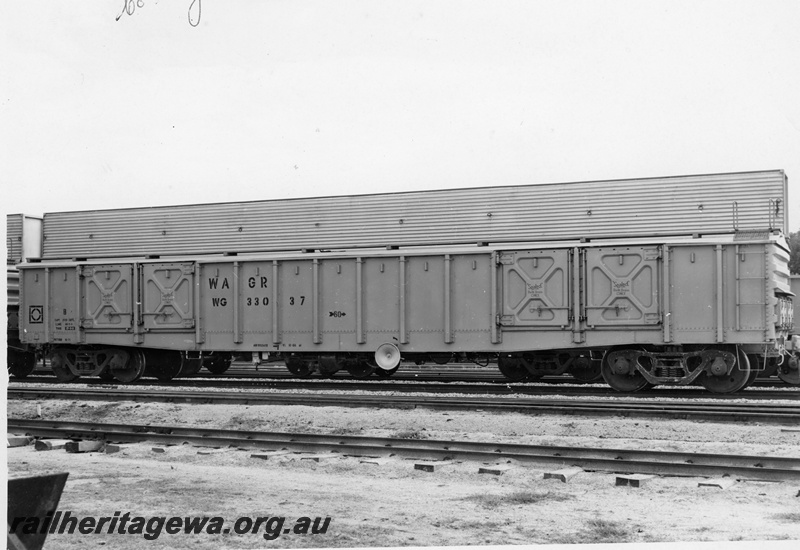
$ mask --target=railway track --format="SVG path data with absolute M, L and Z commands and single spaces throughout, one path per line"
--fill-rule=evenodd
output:
M 189 378 L 175 380 L 167 383 L 151 379 L 141 379 L 124 387 L 168 387 L 173 386 L 197 388 L 309 390 L 322 391 L 354 391 L 377 392 L 481 394 L 504 395 L 562 395 L 567 391 L 570 395 L 619 397 L 625 395 L 606 386 L 585 384 L 565 386 L 561 384 L 529 384 L 470 382 L 426 382 L 414 380 L 372 381 L 362 381 L 349 379 L 327 380 L 213 378 Z M 781 388 L 773 389 L 752 387 L 734 394 L 714 394 L 700 387 L 658 388 L 635 393 L 636 398 L 648 399 L 671 398 L 729 400 L 739 399 L 782 400 L 800 401 L 800 389 Z M 121 387 L 99 379 L 79 379 L 69 385 L 104 386 Z M 23 383 L 38 384 L 57 384 L 61 387 L 70 387 L 58 383 L 54 377 L 29 377 Z
M 359 436 L 272 432 L 236 431 L 168 426 L 154 426 L 8 419 L 8 431 L 40 437 L 52 437 L 76 439 L 100 439 L 110 442 L 133 442 L 150 441 L 168 445 L 188 443 L 208 447 L 235 447 L 269 451 L 332 452 L 342 456 L 387 456 L 431 460 L 462 460 L 492 462 L 516 461 L 528 465 L 548 465 L 578 466 L 586 470 L 633 474 L 649 474 L 679 476 L 728 476 L 748 480 L 771 481 L 800 480 L 800 458 L 709 454 L 682 452 L 528 445 L 488 442 L 395 439 Z
M 560 385 L 570 387 L 570 391 L 585 388 L 596 393 L 619 394 L 602 381 L 590 382 L 580 381 L 568 375 L 546 376 L 533 381 L 513 382 L 490 369 L 443 370 L 429 369 L 420 369 L 398 372 L 389 378 L 372 377 L 365 379 L 356 379 L 343 371 L 327 378 L 315 374 L 308 378 L 299 378 L 282 368 L 270 367 L 256 371 L 251 368 L 232 368 L 223 374 L 213 374 L 205 372 L 178 378 L 165 382 L 149 377 L 141 378 L 129 385 L 139 385 L 220 386 L 237 387 L 254 386 L 272 383 L 300 384 L 319 383 L 345 383 L 360 384 L 365 387 L 406 382 L 441 384 L 466 383 L 515 388 L 526 388 L 533 384 L 538 387 L 554 386 L 554 393 Z M 794 387 L 776 379 L 766 378 L 756 380 L 748 387 L 748 391 L 759 389 L 796 389 L 800 396 L 800 387 Z M 63 384 L 49 370 L 38 369 L 26 378 L 12 379 L 19 382 Z M 79 379 L 68 383 L 83 384 L 102 384 L 115 383 L 92 377 Z M 709 393 L 701 386 L 689 386 L 684 388 L 672 387 L 673 391 L 684 390 Z M 654 391 L 664 391 L 663 386 Z
M 321 393 L 239 392 L 210 392 L 179 390 L 166 390 L 150 391 L 135 389 L 75 388 L 66 387 L 48 388 L 11 388 L 7 392 L 9 399 L 66 399 L 80 401 L 121 401 L 253 405 L 291 405 L 414 409 L 415 408 L 496 412 L 518 412 L 538 414 L 565 414 L 602 416 L 652 417 L 674 419 L 708 420 L 726 422 L 756 422 L 776 424 L 800 424 L 800 406 L 756 403 L 697 403 L 693 402 L 615 399 L 611 400 L 553 399 L 510 397 L 498 397 L 375 395 L 343 393 L 331 394 Z

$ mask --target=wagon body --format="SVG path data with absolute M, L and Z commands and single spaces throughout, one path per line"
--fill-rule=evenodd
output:
M 744 237 L 738 234 L 700 238 L 646 239 L 541 243 L 513 247 L 453 246 L 301 253 L 280 253 L 102 261 L 55 261 L 20 264 L 22 342 L 40 345 L 107 345 L 179 350 L 298 353 L 372 353 L 383 343 L 394 343 L 403 353 L 504 352 L 630 345 L 739 344 L 757 352 L 780 347 L 792 321 L 787 245 L 781 235 L 766 233 Z

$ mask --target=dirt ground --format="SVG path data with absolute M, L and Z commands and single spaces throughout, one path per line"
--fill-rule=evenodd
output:
M 699 478 L 654 478 L 639 488 L 616 487 L 614 474 L 581 472 L 567 483 L 542 478 L 546 468 L 515 464 L 501 476 L 478 474 L 479 463 L 458 462 L 431 473 L 414 470 L 412 461 L 393 458 L 381 465 L 363 464 L 356 458 L 338 458 L 317 463 L 289 454 L 265 460 L 250 458 L 251 452 L 229 448 L 205 455 L 189 445 L 166 447 L 162 453 L 153 451 L 154 444 L 140 443 L 115 454 L 68 454 L 63 451 L 35 452 L 32 446 L 7 449 L 10 476 L 68 471 L 70 475 L 59 508 L 76 516 L 112 516 L 116 511 L 144 517 L 220 516 L 230 533 L 168 534 L 163 530 L 156 540 L 146 540 L 142 534 L 57 534 L 48 536 L 47 550 L 103 545 L 128 548 L 244 548 L 425 546 L 800 540 L 800 483 L 739 482 L 729 489 L 698 488 Z M 694 451 L 800 457 L 800 433 L 783 426 L 642 419 L 419 410 L 372 410 L 340 407 L 184 405 L 54 401 L 8 401 L 8 417 L 49 419 L 154 424 L 403 437 Z M 264 522 L 255 533 L 236 534 L 232 527 L 238 517 L 286 517 L 284 526 L 293 527 L 298 518 L 331 518 L 325 534 L 282 532 L 273 540 L 265 540 L 264 534 L 279 524 Z

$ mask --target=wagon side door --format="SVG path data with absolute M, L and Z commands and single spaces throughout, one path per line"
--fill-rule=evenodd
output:
M 546 329 L 558 329 L 567 327 L 570 323 L 571 300 L 570 283 L 571 249 L 551 249 L 505 252 L 499 254 L 499 262 L 502 267 L 502 304 L 500 325 L 507 326 L 532 327 Z
M 145 331 L 156 331 L 192 329 L 195 325 L 195 264 L 191 262 L 175 262 L 173 263 L 149 263 L 141 265 L 141 278 L 142 321 Z
M 585 248 L 585 294 L 584 299 L 586 328 L 624 326 L 655 326 L 661 322 L 660 305 L 660 275 L 661 249 L 657 246 L 623 246 L 615 247 Z
M 133 264 L 115 264 L 111 265 L 83 266 L 82 271 L 83 311 L 81 325 L 85 330 L 108 331 L 127 331 L 132 328 L 133 320 Z

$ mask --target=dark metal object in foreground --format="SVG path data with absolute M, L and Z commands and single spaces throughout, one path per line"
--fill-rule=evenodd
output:
M 40 550 L 43 546 L 48 532 L 47 528 L 38 528 L 48 521 L 47 515 L 55 513 L 69 473 L 10 479 L 8 483 L 7 540 L 7 548 L 11 550 Z M 32 530 L 32 521 L 37 522 Z M 26 519 L 21 523 L 21 517 Z
M 7 390 L 9 399 L 59 399 L 188 403 L 267 405 L 289 405 L 400 408 L 406 409 L 423 408 L 495 412 L 513 412 L 610 416 L 654 417 L 669 419 L 685 419 L 733 422 L 757 422 L 795 425 L 800 423 L 800 407 L 746 403 L 646 402 L 631 400 L 526 399 L 518 398 L 370 395 L 352 394 L 224 392 L 180 391 L 149 391 L 121 389 L 79 389 L 58 387 L 53 389 L 17 388 Z
M 107 424 L 9 419 L 9 428 L 32 435 L 100 439 L 116 442 L 152 441 L 164 444 L 181 444 L 185 442 L 208 447 L 230 446 L 273 451 L 285 449 L 298 452 L 334 452 L 350 456 L 381 456 L 392 455 L 405 458 L 436 460 L 516 461 L 533 465 L 555 465 L 578 466 L 586 470 L 679 476 L 718 476 L 726 474 L 739 479 L 770 481 L 800 480 L 800 458 L 705 454 L 699 453 L 543 446 L 494 443 L 400 439 L 295 433 L 236 431 L 179 427 Z

